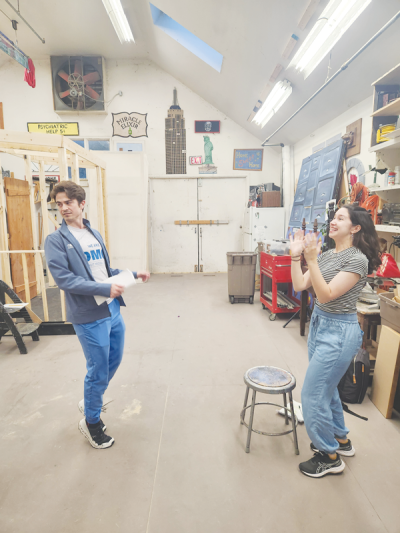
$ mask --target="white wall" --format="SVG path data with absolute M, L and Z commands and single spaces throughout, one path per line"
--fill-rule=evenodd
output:
M 361 153 L 355 156 L 357 159 L 361 160 L 366 172 L 368 169 L 368 165 L 375 166 L 376 156 L 368 151 L 371 144 L 372 118 L 371 119 L 372 105 L 372 87 L 371 90 L 371 97 L 364 100 L 322 127 L 317 130 L 294 145 L 294 156 L 295 176 L 296 184 L 298 179 L 303 158 L 312 155 L 312 148 L 339 134 L 346 134 L 346 127 L 362 117 Z M 374 173 L 372 172 L 365 175 L 365 185 L 373 184 Z M 383 179 L 378 173 L 377 182 L 383 185 Z
M 221 133 L 210 136 L 214 146 L 213 160 L 218 169 L 218 176 L 248 175 L 250 184 L 273 182 L 279 185 L 280 177 L 280 153 L 268 148 L 264 148 L 264 162 L 262 171 L 233 171 L 233 150 L 243 148 L 260 148 L 261 142 L 181 83 L 149 61 L 125 60 L 106 60 L 106 97 L 108 101 L 119 91 L 124 92 L 122 97 L 117 96 L 108 106 L 106 115 L 87 115 L 83 113 L 70 115 L 57 115 L 53 109 L 53 102 L 50 60 L 34 60 L 36 71 L 36 88 L 32 89 L 23 80 L 23 68 L 9 59 L 0 65 L 0 99 L 3 103 L 5 128 L 10 130 L 27 131 L 27 122 L 75 121 L 79 122 L 80 136 L 95 138 L 112 137 L 112 113 L 117 113 L 122 111 L 148 113 L 148 138 L 142 137 L 137 141 L 144 141 L 149 164 L 149 176 L 165 176 L 165 119 L 173 97 L 173 88 L 177 86 L 179 103 L 184 112 L 186 121 L 187 155 L 204 155 L 204 147 L 203 134 L 194 134 L 194 120 L 221 120 Z M 198 167 L 187 165 L 187 176 L 198 176 Z M 122 138 L 116 137 L 115 142 L 124 142 Z

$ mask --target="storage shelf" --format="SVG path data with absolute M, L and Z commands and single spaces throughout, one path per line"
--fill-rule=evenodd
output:
M 373 81 L 372 86 L 379 85 L 387 85 L 400 84 L 400 64 L 396 66 L 380 78 L 374 82 Z
M 395 137 L 397 138 L 391 139 L 382 143 L 377 144 L 370 148 L 369 149 L 370 152 L 375 152 L 379 151 L 400 149 L 400 137 Z
M 387 187 L 383 187 L 371 189 L 371 192 L 375 193 L 380 197 L 387 202 L 394 203 L 400 203 L 400 185 L 392 185 L 394 186 Z
M 400 113 L 400 98 L 397 98 L 397 99 L 383 107 L 374 112 L 371 116 L 374 117 L 386 116 L 399 115 Z
M 375 225 L 375 228 L 377 232 L 382 232 L 396 234 L 400 234 L 400 226 L 382 225 Z

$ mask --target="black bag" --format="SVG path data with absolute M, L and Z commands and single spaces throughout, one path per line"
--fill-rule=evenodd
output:
M 367 351 L 362 348 L 361 347 L 354 358 L 345 374 L 340 381 L 338 387 L 339 395 L 342 401 L 342 402 L 353 403 L 362 403 L 365 396 L 368 385 L 370 366 L 369 355 Z

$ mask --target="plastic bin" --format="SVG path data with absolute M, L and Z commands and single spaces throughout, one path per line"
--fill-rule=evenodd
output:
M 380 300 L 380 304 L 381 324 L 391 328 L 396 331 L 400 333 L 400 304 L 393 300 L 394 293 L 390 292 L 384 292 L 379 294 Z
M 257 260 L 257 252 L 227 252 L 228 274 L 228 293 L 231 304 L 238 303 L 254 303 L 255 281 L 255 275 Z

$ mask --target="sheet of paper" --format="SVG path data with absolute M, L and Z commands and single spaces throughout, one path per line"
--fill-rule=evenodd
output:
M 125 290 L 130 287 L 134 285 L 136 282 L 132 272 L 128 270 L 123 270 L 122 272 L 103 281 L 100 283 L 115 284 L 113 283 L 124 286 Z M 107 301 L 109 297 L 105 297 L 98 295 L 94 296 L 94 297 L 98 305 L 100 305 L 106 301 Z

